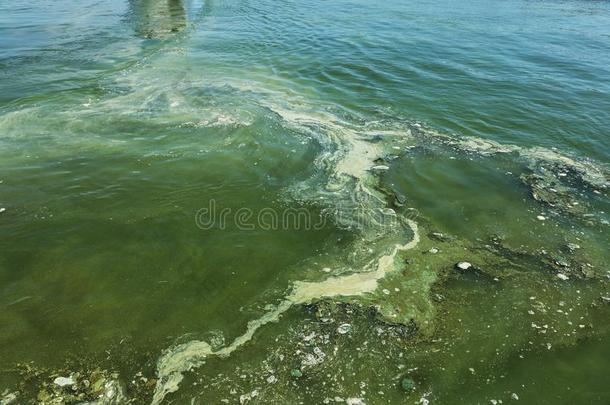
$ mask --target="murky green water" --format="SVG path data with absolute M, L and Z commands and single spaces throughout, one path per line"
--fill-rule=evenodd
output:
M 478 0 L 471 2 L 274 1 L 200 0 L 17 1 L 0 4 L 0 403 L 193 403 L 354 404 L 409 403 L 452 404 L 463 403 L 610 404 L 610 327 L 609 254 L 610 6 L 607 2 Z M 61 388 L 56 377 L 70 380 Z

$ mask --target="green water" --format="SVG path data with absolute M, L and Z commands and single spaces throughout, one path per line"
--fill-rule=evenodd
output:
M 0 404 L 11 403 L 150 403 L 154 393 L 166 393 L 161 403 L 194 404 L 239 403 L 308 404 L 457 403 L 610 404 L 610 318 L 609 261 L 610 3 L 581 1 L 307 1 L 172 0 L 16 1 L 0 4 Z M 120 385 L 120 397 L 85 385 L 96 369 Z M 369 274 L 383 268 L 382 276 L 348 290 L 350 274 Z M 306 299 L 295 298 L 304 280 L 318 289 Z M 62 388 L 52 382 L 57 376 L 72 376 L 78 383 Z M 171 391 L 167 382 L 178 376 L 185 378 Z M 179 365 L 165 375 L 164 359 Z M 455 269 L 462 260 L 473 264 L 467 271 Z M 324 281 L 338 280 L 335 290 Z

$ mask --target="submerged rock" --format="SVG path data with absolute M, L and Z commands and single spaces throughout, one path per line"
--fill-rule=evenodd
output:
M 415 381 L 412 379 L 408 377 L 404 377 L 401 381 L 401 387 L 404 391 L 409 392 L 413 391 L 415 388 Z
M 302 372 L 298 369 L 295 369 L 291 370 L 291 376 L 295 378 L 299 378 L 303 376 Z

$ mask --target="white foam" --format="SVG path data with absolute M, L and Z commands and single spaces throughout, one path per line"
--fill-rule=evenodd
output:
M 585 159 L 577 160 L 570 157 L 555 150 L 539 146 L 531 147 L 525 147 L 509 144 L 503 144 L 495 141 L 472 137 L 453 137 L 430 130 L 426 130 L 425 134 L 430 137 L 438 139 L 452 146 L 462 150 L 476 153 L 485 156 L 485 155 L 504 154 L 514 153 L 518 155 L 528 163 L 534 167 L 540 163 L 553 164 L 571 169 L 577 173 L 583 181 L 594 187 L 606 189 L 610 186 L 608 168 L 604 166 Z

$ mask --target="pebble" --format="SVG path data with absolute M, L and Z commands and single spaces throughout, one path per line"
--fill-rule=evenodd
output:
M 0 213 L 2 213 L 6 211 L 6 208 L 0 208 Z
M 376 165 L 378 166 L 374 166 L 373 165 L 372 170 L 389 170 L 389 167 L 385 165 Z
M 70 386 L 76 384 L 76 381 L 70 377 L 56 377 L 53 382 L 57 385 L 61 387 Z
M 547 218 L 541 215 L 538 215 L 536 218 L 541 221 L 545 221 L 546 219 Z
M 569 279 L 569 277 L 562 273 L 558 273 L 557 276 L 559 279 L 564 280 L 564 281 Z
M 440 251 L 436 248 L 431 248 L 429 251 L 429 253 L 435 254 L 439 252 Z
M 472 266 L 472 264 L 468 262 L 464 261 L 460 262 L 459 261 L 456 265 L 456 267 L 462 270 L 467 270 L 471 268 Z
M 383 289 L 382 292 L 387 295 L 391 294 L 389 293 L 391 292 L 387 289 Z

